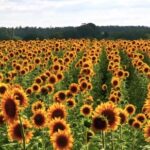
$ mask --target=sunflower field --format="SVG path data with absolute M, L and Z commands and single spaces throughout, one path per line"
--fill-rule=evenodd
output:
M 150 40 L 136 40 L 132 41 L 122 40 L 97 40 L 83 39 L 77 40 L 73 39 L 65 40 L 61 40 L 51 39 L 53 40 L 11 41 L 1 41 L 0 44 L 0 150 L 91 150 L 150 150 Z

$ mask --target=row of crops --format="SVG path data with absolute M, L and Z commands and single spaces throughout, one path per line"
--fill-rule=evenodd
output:
M 0 44 L 0 150 L 13 150 L 11 149 L 21 150 L 97 150 L 101 149 L 106 150 L 150 150 L 150 57 L 150 41 L 146 40 L 137 40 L 133 41 L 119 40 L 115 41 L 107 40 L 90 40 L 86 39 L 74 40 L 57 40 L 18 41 L 1 41 Z

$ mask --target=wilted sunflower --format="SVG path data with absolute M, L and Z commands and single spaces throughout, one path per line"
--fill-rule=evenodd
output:
M 59 131 L 57 130 L 64 130 L 68 132 L 70 132 L 70 129 L 69 124 L 67 124 L 65 120 L 58 118 L 53 118 L 55 119 L 51 120 L 48 126 L 50 130 L 50 136 L 51 136 L 55 133 Z
M 19 121 L 15 121 L 14 123 L 9 125 L 8 131 L 8 135 L 10 139 L 10 140 L 15 141 L 13 140 L 17 140 L 17 141 L 22 143 L 23 142 L 23 138 L 22 129 L 21 125 Z M 31 125 L 28 120 L 22 120 L 22 125 L 24 130 L 24 134 L 26 143 L 29 143 L 33 135 L 33 132 L 30 130 L 32 126 Z
M 11 122 L 12 122 L 18 118 L 18 107 L 19 103 L 16 101 L 14 96 L 13 93 L 9 92 L 10 93 L 6 92 L 3 96 L 1 102 L 2 112 L 6 121 Z
M 126 105 L 125 109 L 129 115 L 131 115 L 135 113 L 135 109 L 136 110 L 134 105 L 130 104 Z
M 144 128 L 144 136 L 146 141 L 149 142 L 150 142 L 150 122 L 148 122 Z
M 36 128 L 44 128 L 47 124 L 47 117 L 46 112 L 40 109 L 41 110 L 37 110 L 33 115 L 31 119 L 33 124 L 35 127 Z
M 93 109 L 91 105 L 85 104 L 80 108 L 80 112 L 83 116 L 87 117 L 91 116 Z
M 58 117 L 65 119 L 67 115 L 67 113 L 65 105 L 64 105 L 60 103 L 53 103 L 55 104 L 51 105 L 47 111 L 47 116 L 49 121 L 55 118 L 59 118 Z
M 51 141 L 55 150 L 71 150 L 73 147 L 73 143 L 74 141 L 72 136 L 70 132 L 64 131 L 59 130 L 59 131 L 52 135 L 54 136 L 51 137 Z
M 119 112 L 117 107 L 116 106 L 116 105 L 111 102 L 105 102 L 107 103 L 103 103 L 97 106 L 94 112 L 94 116 L 104 116 L 108 121 L 109 129 L 116 130 L 120 122 Z

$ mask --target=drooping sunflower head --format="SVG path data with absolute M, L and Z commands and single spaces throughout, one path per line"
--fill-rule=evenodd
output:
M 64 105 L 60 103 L 54 103 L 54 104 L 50 106 L 48 110 L 47 109 L 48 119 L 49 121 L 55 118 L 59 118 L 59 117 L 63 119 L 65 119 L 67 115 L 67 113 L 65 105 Z
M 88 117 L 92 115 L 92 113 L 93 109 L 91 105 L 85 104 L 80 108 L 80 112 L 83 116 Z
M 54 136 L 51 137 L 51 141 L 53 145 L 53 148 L 56 150 L 71 150 L 73 147 L 73 141 L 74 141 L 72 136 L 71 133 L 70 133 L 66 131 L 59 130 L 59 131 L 52 135 Z
M 50 136 L 51 136 L 55 133 L 59 131 L 57 130 L 64 130 L 68 132 L 70 132 L 70 129 L 69 124 L 67 124 L 65 120 L 58 118 L 54 118 L 56 119 L 51 120 L 48 126 L 50 130 Z
M 6 92 L 3 96 L 1 102 L 1 106 L 2 112 L 6 121 L 8 122 L 12 122 L 18 118 L 18 112 L 19 108 L 18 105 L 19 105 L 17 101 L 16 101 L 14 96 L 13 93 L 9 92 L 10 93 Z
M 41 110 L 37 110 L 36 113 L 35 111 L 31 119 L 33 124 L 35 127 L 36 128 L 44 128 L 47 124 L 47 117 L 46 112 L 40 109 Z
M 23 141 L 23 134 L 21 125 L 19 121 L 15 121 L 14 123 L 9 125 L 8 131 L 8 135 L 11 141 L 15 141 L 13 140 L 20 142 L 18 143 L 22 143 Z M 32 133 L 31 128 L 32 127 L 28 120 L 23 120 L 22 123 L 23 128 L 24 132 L 25 139 L 26 143 L 29 143 L 33 135 L 33 131 Z

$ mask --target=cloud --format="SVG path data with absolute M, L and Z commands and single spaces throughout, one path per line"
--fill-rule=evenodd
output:
M 92 22 L 98 25 L 143 25 L 150 26 L 150 20 L 148 20 L 150 12 L 150 1 L 148 0 L 134 0 L 96 0 L 0 0 L 0 26 L 40 26 L 44 27 L 53 26 L 76 26 L 82 23 Z

